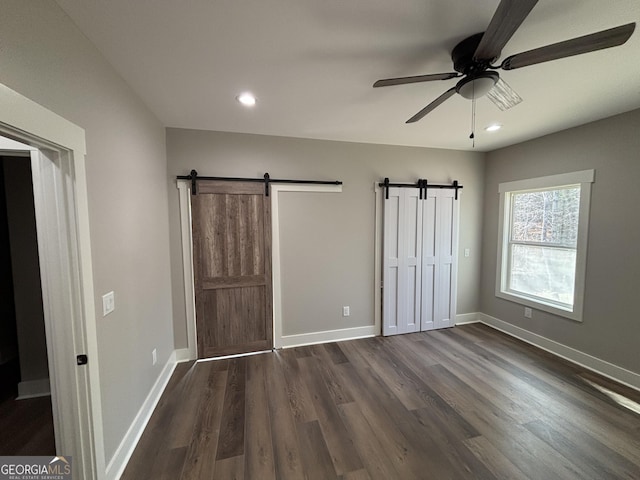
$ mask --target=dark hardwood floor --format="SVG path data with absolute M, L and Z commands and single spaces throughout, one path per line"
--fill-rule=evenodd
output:
M 17 400 L 20 371 L 18 360 L 14 359 L 0 366 L 0 456 L 29 455 L 55 455 L 55 442 L 53 426 L 52 408 L 50 396 L 29 399 Z
M 640 403 L 640 394 L 479 324 L 437 331 L 304 347 L 242 358 L 178 365 L 121 479 L 125 480 L 162 479 L 409 479 L 640 479 L 640 416 L 612 400 L 611 391 Z

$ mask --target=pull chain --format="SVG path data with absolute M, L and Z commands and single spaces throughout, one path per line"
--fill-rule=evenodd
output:
M 475 148 L 475 129 L 476 109 L 475 86 L 475 82 L 472 82 L 472 90 L 473 88 L 472 95 L 473 93 L 472 100 L 472 108 L 471 129 L 471 133 L 469 138 L 472 140 L 472 148 Z

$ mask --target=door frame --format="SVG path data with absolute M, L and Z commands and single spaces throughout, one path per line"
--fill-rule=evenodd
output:
M 274 328 L 273 330 L 274 348 L 283 348 L 286 346 L 283 331 L 282 302 L 281 267 L 280 238 L 280 222 L 279 207 L 280 193 L 285 192 L 304 192 L 327 193 L 342 193 L 342 185 L 314 185 L 292 184 L 276 184 L 271 186 L 272 218 L 272 264 L 273 286 L 273 314 Z
M 382 322 L 383 273 L 383 237 L 384 233 L 383 229 L 384 195 L 384 187 L 380 187 L 379 182 L 374 182 L 375 204 L 374 213 L 375 217 L 374 228 L 374 305 L 375 331 L 377 336 L 381 336 L 383 327 Z
M 187 324 L 187 346 L 184 350 L 183 358 L 177 360 L 197 360 L 197 341 L 195 295 L 193 256 L 192 219 L 190 198 L 191 194 L 191 180 L 177 180 L 177 187 L 179 191 L 179 201 L 182 253 L 184 294 L 185 304 L 185 316 Z M 273 342 L 273 348 L 282 348 L 286 346 L 283 338 L 280 245 L 279 225 L 280 221 L 279 210 L 279 198 L 281 192 L 305 192 L 338 193 L 342 192 L 342 185 L 270 184 L 271 214 L 272 248 Z M 379 320 L 376 314 L 376 325 Z
M 93 280 L 89 226 L 89 217 L 85 162 L 86 147 L 84 130 L 6 86 L 0 83 L 0 134 L 6 137 L 36 148 L 31 154 L 34 195 L 49 368 L 51 387 L 56 446 L 56 453 L 74 456 L 74 477 L 87 480 L 103 478 L 105 473 L 104 447 Z M 87 365 L 80 367 L 76 365 L 76 354 L 86 353 L 90 359 Z
M 190 181 L 184 180 L 177 180 L 177 186 L 179 193 L 179 200 L 182 253 L 184 294 L 185 304 L 185 313 L 187 332 L 187 346 L 182 356 L 187 358 L 178 358 L 177 361 L 197 360 L 197 339 L 196 320 L 195 287 L 193 253 L 192 221 L 191 200 L 191 185 Z

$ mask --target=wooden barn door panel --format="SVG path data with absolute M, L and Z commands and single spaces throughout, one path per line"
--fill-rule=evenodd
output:
M 264 194 L 264 185 L 260 183 L 238 182 L 199 181 L 197 195 L 192 195 L 192 212 L 198 357 L 201 358 L 263 350 L 272 348 L 272 310 L 270 201 Z

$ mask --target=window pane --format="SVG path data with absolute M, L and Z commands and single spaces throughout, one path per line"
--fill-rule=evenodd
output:
M 511 239 L 518 241 L 527 241 L 560 244 L 575 247 L 577 240 L 580 199 L 580 187 L 572 187 L 554 190 L 520 193 L 514 193 L 512 197 L 512 218 Z
M 526 245 L 511 245 L 511 269 L 509 281 L 510 290 L 515 291 L 569 305 L 573 305 L 575 277 L 576 250 L 557 248 Z

